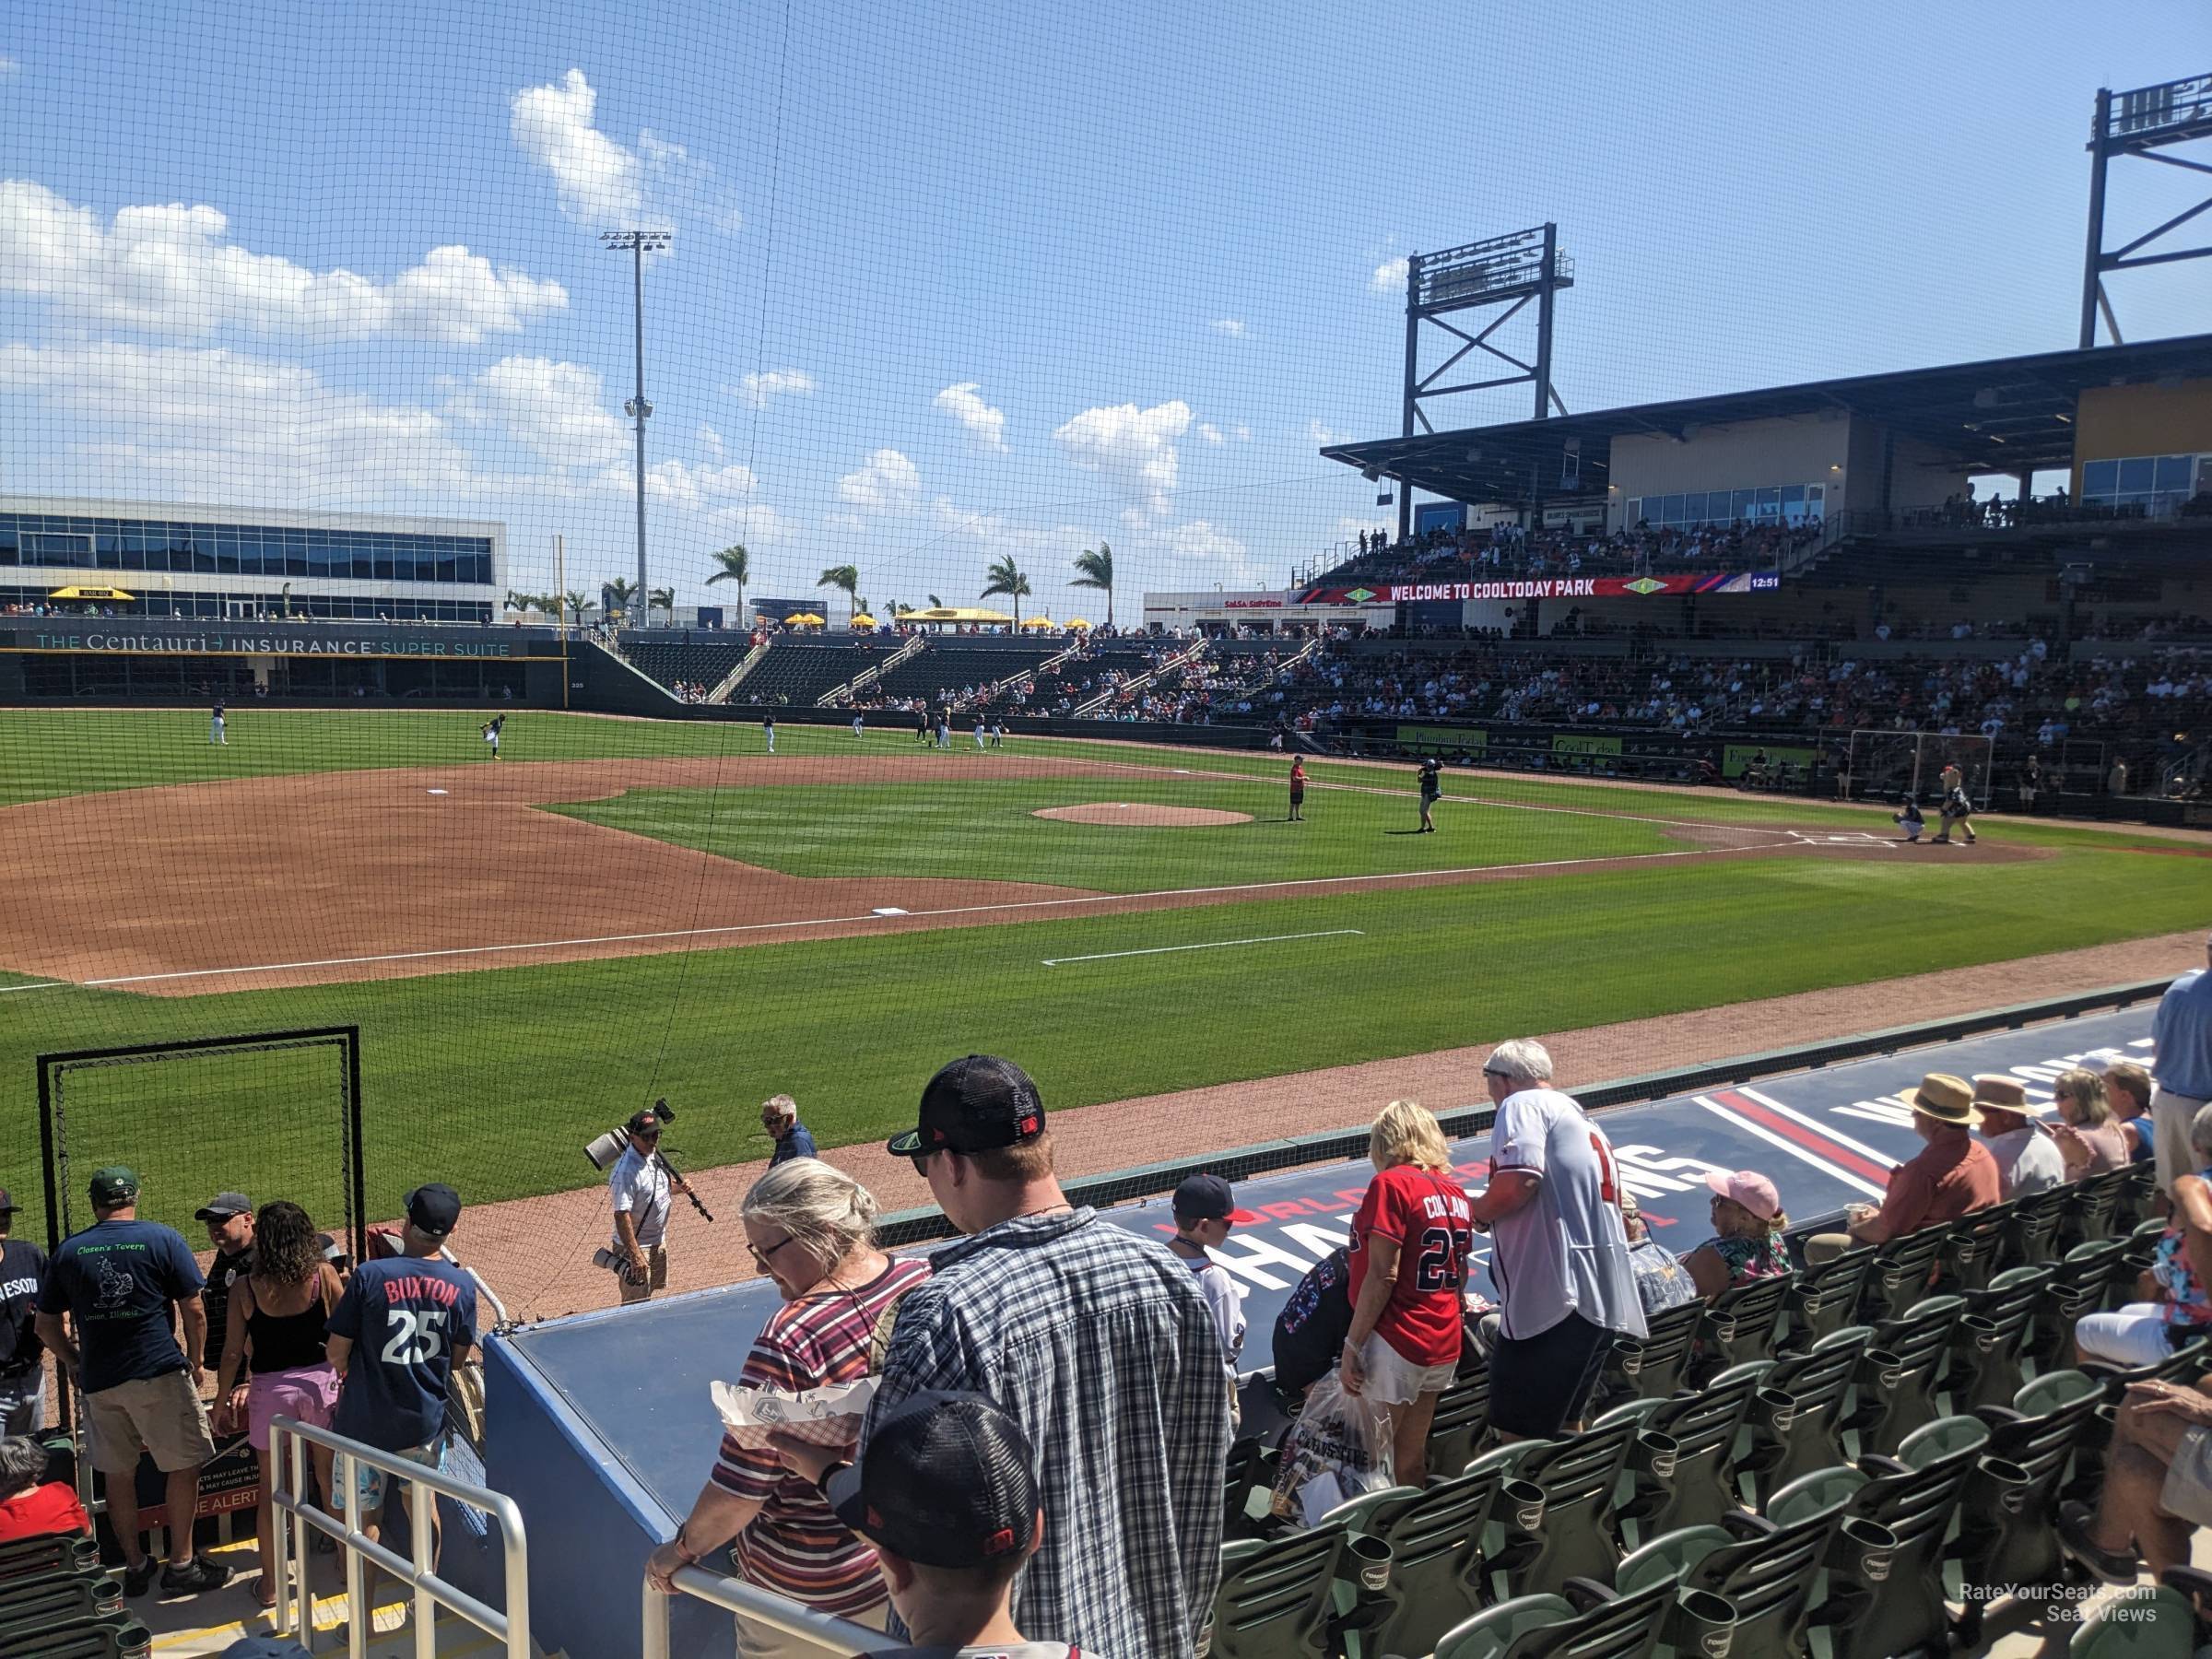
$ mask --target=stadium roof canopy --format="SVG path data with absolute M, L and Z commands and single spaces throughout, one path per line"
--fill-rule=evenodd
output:
M 1818 382 L 1783 387 L 1685 399 L 1588 414 L 1324 446 L 1321 455 L 1457 501 L 1515 504 L 1602 492 L 1610 479 L 1610 442 L 1618 437 L 1652 433 L 1688 441 L 1704 429 L 1756 420 L 1833 412 L 1860 416 L 1959 457 L 1971 470 L 1998 474 L 2071 467 L 2074 449 L 2073 416 L 2083 390 L 2111 384 L 2212 377 L 2212 334 Z M 1559 487 L 1567 445 L 1580 440 L 1580 487 Z

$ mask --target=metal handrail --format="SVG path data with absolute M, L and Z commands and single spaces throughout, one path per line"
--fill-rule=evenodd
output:
M 692 1566 L 680 1569 L 672 1579 L 676 1591 L 769 1626 L 782 1634 L 801 1636 L 839 1659 L 857 1659 L 886 1645 L 883 1632 L 813 1610 L 800 1603 L 754 1584 Z M 642 1591 L 641 1659 L 672 1659 L 670 1621 L 674 1594 L 661 1592 L 648 1578 Z
M 333 1538 L 346 1554 L 348 1659 L 366 1659 L 372 1622 L 365 1567 L 371 1563 L 412 1589 L 416 1659 L 435 1659 L 435 1606 L 443 1606 L 503 1643 L 508 1659 L 532 1659 L 525 1532 L 521 1512 L 512 1498 L 288 1417 L 277 1416 L 269 1425 L 276 1630 L 312 1650 L 312 1591 L 307 1583 L 306 1527 Z M 437 1576 L 433 1561 L 433 1504 L 408 1501 L 411 1559 L 400 1556 L 362 1532 L 357 1463 L 488 1513 L 498 1524 L 503 1554 L 505 1612 L 490 1606 Z M 342 1489 L 342 1519 L 306 1500 L 309 1444 L 329 1449 L 341 1461 L 331 1483 Z M 300 1583 L 295 1591 L 291 1567 L 300 1562 Z

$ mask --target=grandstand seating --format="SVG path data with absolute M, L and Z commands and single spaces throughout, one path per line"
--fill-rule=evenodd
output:
M 781 707 L 813 707 L 823 695 L 850 679 L 891 648 L 888 644 L 871 647 L 859 640 L 778 640 L 735 689 L 731 701 L 744 705 Z
M 150 1653 L 151 1634 L 125 1607 L 124 1584 L 100 1563 L 97 1545 L 76 1535 L 49 1535 L 0 1543 L 0 1652 L 30 1659 L 124 1659 Z
M 734 634 L 719 638 L 693 636 L 677 640 L 660 640 L 642 635 L 622 638 L 622 653 L 636 668 L 671 690 L 681 685 L 698 686 L 710 692 L 753 648 L 749 635 Z
M 1066 648 L 1065 640 L 1029 640 L 970 641 L 957 638 L 946 643 L 933 640 L 922 653 L 888 671 L 872 689 L 873 700 L 883 705 L 918 698 L 934 704 L 958 698 L 965 708 L 970 703 L 969 689 L 987 687 L 1033 667 Z

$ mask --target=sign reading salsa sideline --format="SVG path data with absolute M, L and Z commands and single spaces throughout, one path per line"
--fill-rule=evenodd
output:
M 1300 594 L 1300 604 L 1415 603 L 1446 601 L 1582 599 L 1764 592 L 1779 588 L 1779 578 L 1769 574 L 1690 572 L 1654 576 L 1627 577 L 1607 576 L 1461 581 L 1428 582 L 1383 582 L 1371 586 L 1313 587 Z

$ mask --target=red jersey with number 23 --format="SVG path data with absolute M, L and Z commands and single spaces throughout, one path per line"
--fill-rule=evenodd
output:
M 1407 1164 L 1380 1171 L 1371 1183 L 1354 1218 L 1349 1256 L 1351 1295 L 1356 1304 L 1371 1259 L 1371 1239 L 1379 1236 L 1396 1242 L 1400 1262 L 1390 1299 L 1375 1329 L 1396 1353 L 1411 1364 L 1426 1366 L 1455 1363 L 1461 1353 L 1464 1282 L 1473 1243 L 1470 1200 L 1464 1188 L 1449 1178 Z

